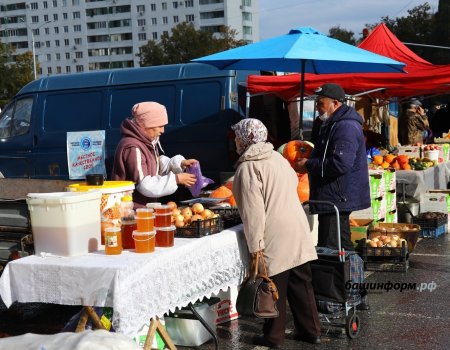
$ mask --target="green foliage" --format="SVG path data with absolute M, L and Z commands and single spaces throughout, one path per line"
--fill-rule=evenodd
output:
M 31 52 L 27 52 L 23 54 L 15 56 L 15 64 L 12 63 L 14 52 L 9 45 L 4 44 L 0 42 L 0 106 L 4 106 L 24 85 L 33 80 L 33 71 L 32 69 L 33 65 Z
M 193 59 L 232 48 L 244 45 L 244 41 L 236 39 L 237 32 L 226 27 L 222 28 L 220 36 L 216 38 L 212 33 L 202 30 L 196 30 L 192 24 L 184 22 L 172 28 L 171 34 L 163 34 L 159 42 L 151 40 L 145 45 L 141 47 L 140 53 L 136 55 L 140 58 L 140 66 L 150 66 L 167 64 L 186 63 Z
M 335 26 L 331 28 L 330 27 L 328 36 L 349 44 L 354 45 L 356 44 L 356 40 L 354 32 L 343 29 L 339 26 Z

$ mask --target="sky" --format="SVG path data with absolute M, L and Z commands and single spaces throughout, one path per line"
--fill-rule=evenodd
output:
M 307 26 L 315 29 L 327 35 L 329 30 L 333 26 L 339 26 L 343 29 L 353 31 L 356 37 L 360 37 L 365 24 L 371 24 L 378 23 L 382 17 L 388 16 L 393 19 L 399 17 L 403 17 L 409 15 L 407 11 L 426 2 L 429 3 L 433 12 L 437 12 L 439 0 L 258 0 L 260 11 L 260 39 L 262 40 L 288 33 L 290 29 Z

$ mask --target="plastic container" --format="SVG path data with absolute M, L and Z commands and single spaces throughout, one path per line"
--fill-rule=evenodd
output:
M 172 214 L 172 210 L 170 206 L 168 205 L 159 205 L 154 207 L 155 213 L 155 214 L 160 215 L 168 214 Z
M 150 253 L 154 252 L 155 248 L 155 236 L 156 232 L 155 231 L 147 232 L 140 232 L 136 230 L 135 230 L 132 235 L 133 238 L 135 243 L 135 252 L 138 253 Z
M 424 151 L 424 158 L 427 158 L 432 161 L 438 161 L 439 157 L 439 150 L 426 150 L 428 151 Z
M 102 194 L 99 190 L 81 193 L 71 192 L 37 193 L 29 193 L 26 199 L 30 213 L 31 225 L 33 234 L 35 253 L 38 255 L 43 252 L 64 256 L 69 256 L 82 255 L 99 249 L 101 240 L 100 217 L 99 208 Z
M 121 198 L 126 195 L 131 196 L 135 187 L 133 182 L 129 181 L 104 181 L 103 185 L 99 186 L 92 186 L 85 183 L 78 183 L 69 185 L 67 189 L 72 192 L 85 192 L 93 190 L 100 190 L 102 194 L 101 198 L 100 209 L 101 217 L 102 221 L 113 220 L 116 224 L 120 221 L 121 215 Z
M 122 239 L 121 228 L 119 227 L 111 227 L 105 229 L 105 254 L 108 255 L 117 255 L 121 254 L 123 249 L 122 244 Z
M 154 225 L 155 217 L 153 213 L 153 209 L 149 208 L 140 208 L 136 209 L 136 216 L 137 230 L 140 232 L 148 232 L 153 231 Z
M 172 214 L 170 213 L 166 214 L 155 214 L 155 226 L 158 227 L 167 227 L 171 226 L 171 224 Z
M 121 230 L 122 234 L 122 244 L 124 249 L 134 249 L 135 247 L 134 241 L 132 235 L 133 231 L 137 230 L 137 226 L 136 221 L 133 217 L 127 216 L 129 217 L 122 218 Z
M 173 226 L 165 227 L 157 227 L 155 228 L 156 232 L 156 247 L 172 247 L 174 244 L 174 238 L 176 230 L 176 227 L 172 225 Z
M 181 346 L 187 346 L 191 347 L 196 346 L 200 346 L 212 338 L 212 336 L 202 324 L 198 320 L 186 319 L 182 318 L 184 314 L 188 314 L 192 315 L 192 311 L 183 309 L 178 311 L 173 316 L 175 317 L 167 316 L 164 317 L 166 329 L 174 343 L 175 344 Z M 193 304 L 195 309 L 213 330 L 215 328 L 215 313 L 211 306 L 206 303 Z
M 133 209 L 134 208 L 134 204 L 132 200 L 132 196 L 130 195 L 125 195 L 121 197 L 120 210 L 121 218 L 135 215 L 135 213 Z

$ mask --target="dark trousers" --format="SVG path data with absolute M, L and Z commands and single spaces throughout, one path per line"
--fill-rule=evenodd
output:
M 286 318 L 286 300 L 288 301 L 293 316 L 295 328 L 299 335 L 311 335 L 316 336 L 320 335 L 320 323 L 313 288 L 311 283 L 312 279 L 310 263 L 306 263 L 271 277 L 278 289 L 279 294 L 279 298 L 277 302 L 277 307 L 280 315 L 276 318 L 266 319 L 263 328 L 264 337 L 268 340 L 276 344 L 282 344 L 285 338 Z
M 333 249 L 338 249 L 337 230 L 337 225 L 336 216 L 335 212 L 330 214 L 318 214 L 318 247 L 327 247 Z M 350 213 L 348 212 L 340 212 L 339 215 L 340 229 L 341 247 L 347 251 L 355 249 L 351 241 L 351 236 L 349 219 Z

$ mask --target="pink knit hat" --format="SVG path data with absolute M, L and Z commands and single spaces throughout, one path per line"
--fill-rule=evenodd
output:
M 156 102 L 140 102 L 142 103 L 135 104 L 132 108 L 132 115 L 137 123 L 141 126 L 145 128 L 159 127 L 168 124 L 168 117 L 166 107 Z

